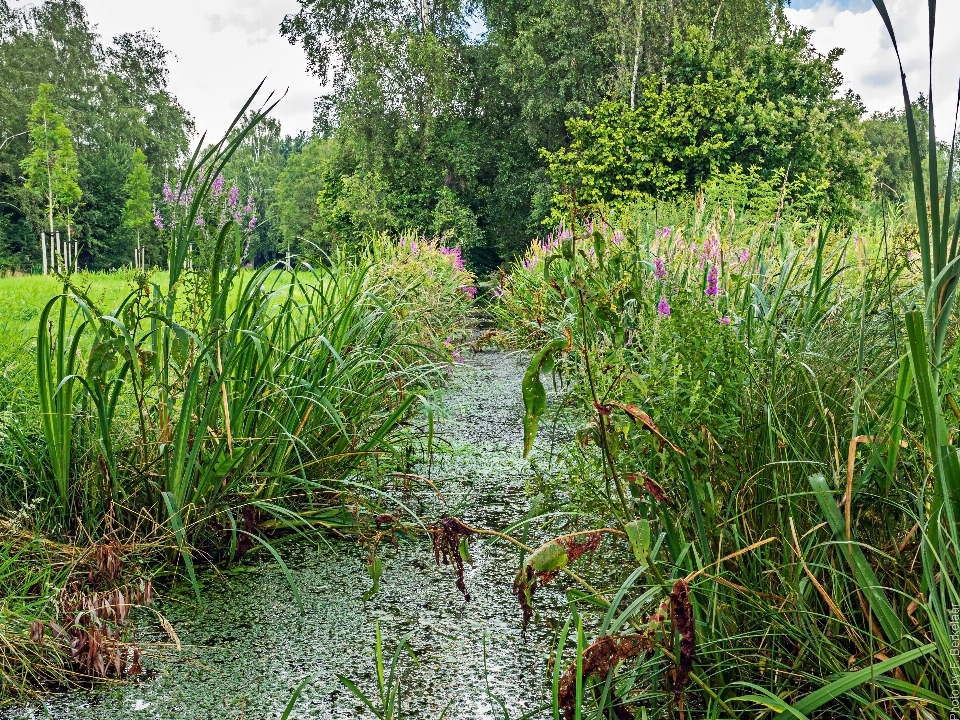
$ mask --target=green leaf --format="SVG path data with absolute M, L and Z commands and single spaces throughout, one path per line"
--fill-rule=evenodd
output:
M 371 588 L 362 594 L 362 598 L 365 602 L 370 600 L 379 590 L 379 582 L 382 575 L 382 562 L 379 556 L 375 555 L 372 562 L 368 564 L 368 572 L 373 582 Z
M 641 519 L 631 521 L 625 525 L 625 530 L 637 561 L 644 564 L 648 563 L 651 540 L 651 530 L 649 521 L 645 519 Z
M 860 685 L 869 682 L 874 678 L 935 651 L 937 647 L 934 642 L 903 653 L 895 657 L 857 671 L 846 673 L 836 680 L 808 695 L 787 709 L 793 716 L 797 713 L 808 715 L 830 701 Z
M 522 392 L 525 409 L 524 422 L 524 448 L 523 457 L 527 457 L 533 445 L 537 431 L 540 417 L 546 410 L 546 392 L 540 377 L 540 370 L 546 359 L 555 353 L 564 349 L 569 342 L 565 339 L 558 338 L 551 341 L 534 356 L 527 368 L 522 383 Z

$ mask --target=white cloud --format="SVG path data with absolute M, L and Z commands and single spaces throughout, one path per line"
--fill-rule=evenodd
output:
M 208 138 L 221 135 L 259 82 L 266 76 L 264 90 L 281 94 L 289 87 L 289 93 L 273 112 L 285 131 L 294 134 L 312 127 L 313 99 L 323 91 L 320 81 L 307 73 L 305 55 L 299 46 L 290 45 L 279 33 L 279 26 L 285 15 L 299 10 L 297 0 L 82 0 L 91 23 L 96 24 L 104 44 L 120 33 L 154 29 L 158 40 L 176 56 L 170 59 L 170 89 L 195 118 L 198 132 L 206 131 Z M 13 2 L 20 6 L 28 4 L 23 0 Z
M 812 6 L 802 9 L 787 9 L 787 15 L 792 23 L 813 29 L 812 43 L 822 53 L 840 46 L 846 50 L 837 65 L 843 74 L 848 88 L 859 94 L 870 112 L 903 107 L 903 99 L 896 56 L 879 13 L 872 7 L 852 11 L 831 0 L 821 0 Z M 960 5 L 954 3 L 939 3 L 934 47 L 933 78 L 934 109 L 941 137 L 949 136 L 957 97 L 957 84 L 960 73 Z M 926 3 L 915 0 L 887 0 L 887 6 L 896 35 L 911 97 L 915 98 L 919 93 L 928 94 L 929 79 L 927 62 L 928 20 Z

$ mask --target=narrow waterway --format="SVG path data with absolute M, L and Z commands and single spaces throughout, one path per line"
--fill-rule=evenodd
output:
M 162 605 L 184 646 L 181 652 L 170 650 L 148 659 L 149 674 L 139 680 L 56 697 L 0 712 L 1 718 L 51 718 L 79 720 L 278 718 L 296 686 L 307 676 L 315 676 L 294 707 L 291 718 L 362 718 L 374 716 L 337 679 L 341 674 L 375 697 L 374 628 L 379 621 L 386 653 L 391 654 L 399 638 L 408 633 L 415 658 L 403 656 L 403 717 L 419 720 L 450 720 L 545 718 L 553 713 L 535 711 L 547 702 L 546 664 L 553 636 L 544 623 L 532 623 L 525 638 L 520 634 L 520 611 L 510 589 L 518 558 L 515 549 L 502 543 L 473 542 L 473 566 L 466 569 L 466 582 L 473 599 L 467 603 L 456 589 L 451 568 L 435 566 L 429 539 L 418 539 L 382 549 L 383 575 L 379 592 L 365 603 L 361 596 L 370 586 L 363 550 L 351 543 L 333 540 L 287 542 L 282 553 L 297 583 L 307 612 L 301 616 L 283 575 L 267 555 L 228 574 L 209 572 L 203 577 L 202 606 L 197 605 L 188 588 L 182 588 Z M 444 411 L 435 433 L 449 444 L 416 472 L 430 475 L 461 519 L 475 526 L 502 529 L 522 518 L 528 507 L 525 489 L 530 470 L 522 457 L 522 405 L 519 391 L 523 368 L 518 359 L 503 353 L 483 352 L 459 365 L 443 395 Z M 538 608 L 556 608 L 560 600 L 559 588 L 548 587 L 536 596 Z M 150 642 L 170 641 L 155 628 L 149 634 Z M 549 427 L 539 441 L 550 443 Z

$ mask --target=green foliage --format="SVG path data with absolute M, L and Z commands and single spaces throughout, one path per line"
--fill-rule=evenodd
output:
M 125 190 L 125 183 L 131 171 L 131 149 L 121 142 L 105 141 L 96 153 L 81 153 L 80 158 L 80 183 L 84 198 L 83 206 L 77 216 L 82 243 L 83 266 L 90 270 L 108 270 L 126 265 L 131 262 L 130 247 L 136 244 L 135 231 L 123 225 L 123 213 L 128 196 Z M 141 238 L 145 245 L 154 246 L 157 242 L 150 232 Z
M 801 202 L 815 212 L 850 213 L 854 199 L 864 197 L 869 187 L 865 148 L 858 125 L 860 104 L 852 98 L 835 98 L 841 79 L 834 67 L 838 54 L 821 57 L 809 47 L 809 32 L 784 30 L 770 43 L 749 49 L 742 61 L 731 50 L 715 45 L 703 32 L 692 29 L 667 60 L 662 77 L 646 76 L 640 84 L 635 110 L 618 100 L 606 100 L 587 111 L 587 118 L 568 121 L 572 143 L 556 152 L 544 152 L 551 178 L 563 187 L 576 188 L 579 202 L 586 205 L 632 202 L 643 196 L 669 198 L 695 189 L 710 178 L 738 166 L 753 171 L 764 181 L 787 172 L 789 199 Z
M 132 168 L 124 183 L 124 191 L 127 199 L 124 205 L 122 222 L 125 227 L 135 230 L 138 234 L 150 226 L 153 219 L 153 204 L 150 191 L 151 182 L 146 163 L 146 155 L 138 147 L 134 152 L 131 159 Z
M 579 643 L 577 660 L 555 675 L 556 705 L 591 716 L 616 707 L 653 714 L 668 704 L 680 660 L 673 630 L 659 634 L 676 607 L 676 581 L 686 578 L 696 629 L 696 655 L 682 700 L 686 709 L 703 708 L 706 717 L 735 717 L 762 707 L 815 715 L 888 717 L 912 706 L 900 692 L 909 685 L 934 716 L 948 705 L 951 661 L 944 651 L 945 608 L 954 603 L 955 549 L 954 443 L 944 440 L 943 401 L 927 357 L 922 315 L 916 312 L 904 335 L 899 315 L 918 295 L 919 269 L 893 265 L 884 249 L 898 231 L 890 218 L 854 234 L 799 222 L 790 205 L 736 213 L 728 203 L 743 190 L 714 187 L 702 195 L 667 205 L 624 207 L 617 217 L 567 225 L 528 252 L 498 289 L 494 312 L 507 342 L 536 350 L 568 328 L 574 347 L 556 366 L 584 423 L 560 466 L 537 482 L 545 519 L 559 512 L 580 518 L 551 528 L 566 533 L 616 522 L 624 529 L 636 559 L 608 587 L 594 587 L 578 577 L 567 598 L 579 613 L 600 604 L 607 613 L 595 636 L 650 649 L 647 654 L 596 661 L 603 644 Z M 911 397 L 904 355 L 908 346 L 918 378 L 918 394 Z M 954 351 L 946 363 L 945 386 L 956 387 Z M 901 438 L 926 438 L 901 448 Z M 911 614 L 902 597 L 917 598 Z M 915 570 L 926 552 L 923 576 Z M 927 475 L 937 471 L 936 490 Z
M 80 201 L 82 194 L 78 183 L 79 171 L 77 159 L 70 132 L 55 109 L 52 100 L 54 85 L 44 83 L 38 87 L 37 99 L 31 107 L 29 119 L 31 152 L 21 163 L 26 179 L 25 187 L 32 193 L 38 204 L 42 203 L 45 225 L 52 235 L 56 223 L 70 222 L 70 217 Z
M 880 194 L 897 202 L 909 196 L 912 191 L 912 164 L 906 119 L 903 111 L 890 110 L 882 113 L 873 113 L 863 124 L 865 140 L 876 158 L 877 164 L 875 178 Z M 925 159 L 926 147 L 926 100 L 921 96 L 913 106 L 913 113 L 917 120 L 918 138 L 921 157 Z
M 329 161 L 332 154 L 331 141 L 313 137 L 303 148 L 301 152 L 291 154 L 285 166 L 278 176 L 274 191 L 274 200 L 271 210 L 277 220 L 284 244 L 283 251 L 288 246 L 298 255 L 303 254 L 312 246 L 327 248 L 318 201 L 327 179 Z
M 718 41 L 741 55 L 748 46 L 768 40 L 780 5 L 759 0 L 739 0 L 715 5 L 694 0 L 640 5 L 613 0 L 591 4 L 552 0 L 525 2 L 346 3 L 341 0 L 304 0 L 298 13 L 285 19 L 281 32 L 304 47 L 314 72 L 333 83 L 334 92 L 317 103 L 316 131 L 332 140 L 331 182 L 325 183 L 324 216 L 333 217 L 332 233 L 355 238 L 359 228 L 418 229 L 431 234 L 451 233 L 474 263 L 485 268 L 521 253 L 549 210 L 553 188 L 537 149 L 558 150 L 571 140 L 565 123 L 611 95 L 627 102 L 644 76 L 659 73 L 672 48 L 676 29 L 692 23 L 712 28 Z M 352 218 L 350 212 L 369 213 L 352 207 L 355 198 L 380 203 L 376 218 Z M 486 32 L 477 38 L 467 35 L 468 23 L 482 19 Z
M 125 199 L 122 190 L 128 156 L 136 146 L 143 149 L 152 164 L 153 191 L 158 189 L 166 172 L 183 158 L 192 126 L 190 116 L 167 89 L 169 53 L 148 32 L 125 33 L 104 44 L 89 22 L 84 6 L 75 0 L 49 0 L 11 9 L 6 2 L 0 3 L 0 13 L 6 20 L 0 24 L 0 99 L 0 215 L 7 219 L 0 222 L 0 241 L 6 254 L 0 261 L 22 270 L 39 267 L 39 244 L 29 224 L 36 224 L 31 207 L 35 201 L 22 186 L 20 161 L 29 154 L 28 119 L 39 84 L 54 84 L 51 101 L 71 131 L 80 169 L 80 185 L 84 201 L 73 220 L 81 248 L 81 266 L 114 267 L 127 260 L 131 234 L 121 226 L 121 213 Z
M 5 468 L 3 494 L 9 504 L 40 496 L 48 499 L 38 516 L 38 526 L 63 533 L 94 532 L 106 514 L 123 531 L 133 533 L 143 513 L 165 522 L 141 533 L 170 531 L 191 577 L 193 547 L 214 545 L 228 558 L 241 554 L 250 525 L 238 527 L 237 516 L 249 512 L 283 525 L 325 523 L 323 507 L 346 488 L 335 479 L 388 460 L 402 436 L 401 421 L 452 357 L 451 334 L 469 305 L 472 278 L 464 272 L 456 252 L 425 244 L 402 251 L 385 239 L 380 253 L 348 261 L 342 258 L 312 270 L 306 266 L 285 270 L 268 265 L 253 273 L 239 267 L 245 238 L 230 218 L 214 229 L 209 257 L 202 271 L 185 268 L 188 246 L 200 242 L 204 231 L 195 221 L 225 164 L 250 129 L 249 124 L 190 163 L 182 181 L 195 189 L 171 233 L 171 273 L 150 279 L 141 275 L 113 310 L 73 280 L 46 303 L 37 320 L 37 383 L 40 413 L 18 406 L 13 438 L 30 462 Z M 443 303 L 436 308 L 424 303 L 430 296 Z

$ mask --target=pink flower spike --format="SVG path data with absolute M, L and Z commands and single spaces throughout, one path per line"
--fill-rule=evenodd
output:
M 671 309 L 669 304 L 667 300 L 664 296 L 661 296 L 658 303 L 657 307 L 657 311 L 660 315 L 665 317 L 669 317 L 671 313 Z
M 730 317 L 726 316 L 724 316 L 719 319 L 719 323 L 723 325 L 730 325 L 731 321 Z
M 710 296 L 715 296 L 719 294 L 718 281 L 718 270 L 716 265 L 714 264 L 709 269 L 707 277 L 707 286 L 705 293 Z
M 654 274 L 657 280 L 662 280 L 666 277 L 667 273 L 665 266 L 665 260 L 659 257 L 654 260 Z

